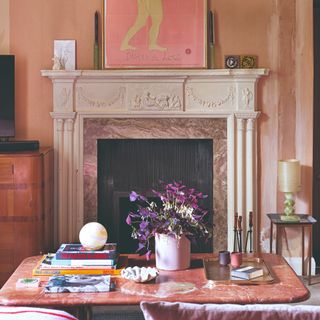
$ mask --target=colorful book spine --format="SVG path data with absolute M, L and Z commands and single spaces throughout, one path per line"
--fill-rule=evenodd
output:
M 117 256 L 117 245 L 114 243 L 110 243 L 106 244 L 103 250 L 99 250 L 95 251 L 91 250 L 85 250 L 81 244 L 62 244 L 56 253 L 56 259 L 111 259 L 115 259 Z
M 117 260 L 117 259 L 68 259 L 59 259 L 53 258 L 51 261 L 51 266 L 62 266 L 60 267 L 67 266 L 112 266 L 116 264 Z
M 33 277 L 34 276 L 43 276 L 62 275 L 77 274 L 96 275 L 111 275 L 115 276 L 120 275 L 123 268 L 119 269 L 46 269 L 34 268 L 32 272 Z
M 32 276 L 44 276 L 61 275 L 76 274 L 99 275 L 120 275 L 121 271 L 124 267 L 127 262 L 123 261 L 122 267 L 116 270 L 116 266 L 110 266 L 102 268 L 100 267 L 70 267 L 72 266 L 66 267 L 58 268 L 45 263 L 42 263 L 47 259 L 51 260 L 51 255 L 49 254 L 43 256 L 38 262 L 34 268 L 32 272 Z
M 40 266 L 41 269 L 55 270 L 56 269 L 71 269 L 69 270 L 76 269 L 116 269 L 117 265 L 109 266 L 99 266 L 101 265 L 96 266 L 92 265 L 88 266 L 67 266 L 69 265 L 61 266 L 49 265 L 42 263 Z
M 96 260 L 103 259 L 115 259 L 117 256 L 117 252 L 113 251 L 109 253 L 105 252 L 86 252 L 82 251 L 74 252 L 59 252 L 57 251 L 56 255 L 56 259 L 58 260 L 62 260 L 64 259 L 69 260 L 73 260 L 80 259 L 78 260 L 85 259 L 94 259 L 92 260 L 98 259 Z

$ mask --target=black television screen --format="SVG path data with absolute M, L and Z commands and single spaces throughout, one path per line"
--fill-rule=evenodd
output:
M 14 137 L 15 133 L 15 121 L 14 117 L 15 113 L 14 111 L 15 107 L 15 86 L 14 75 L 15 57 L 12 55 L 0 55 L 0 138 Z

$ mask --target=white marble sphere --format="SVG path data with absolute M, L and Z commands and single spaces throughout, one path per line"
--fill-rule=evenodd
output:
M 105 228 L 102 224 L 95 222 L 91 222 L 86 224 L 85 224 L 80 231 L 79 236 L 79 238 L 80 242 L 85 249 L 90 250 L 98 250 L 102 248 L 105 244 L 107 240 L 108 236 L 107 230 Z

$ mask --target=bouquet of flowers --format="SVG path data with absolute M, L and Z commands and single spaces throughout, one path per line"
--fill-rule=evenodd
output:
M 129 213 L 126 219 L 126 223 L 132 227 L 132 237 L 138 240 L 139 244 L 137 252 L 142 255 L 145 254 L 148 260 L 151 254 L 150 245 L 150 239 L 154 237 L 156 233 L 174 235 L 177 239 L 184 235 L 191 241 L 200 239 L 207 240 L 211 237 L 211 233 L 208 228 L 207 223 L 204 219 L 208 211 L 200 207 L 199 202 L 208 196 L 206 196 L 192 188 L 190 189 L 181 183 L 174 182 L 164 186 L 163 191 L 152 190 L 152 193 L 162 201 L 160 206 L 155 201 L 150 201 L 144 196 L 132 191 L 130 195 L 130 201 L 137 203 L 137 210 Z

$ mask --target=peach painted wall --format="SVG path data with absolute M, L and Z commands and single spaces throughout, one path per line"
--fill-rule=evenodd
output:
M 101 0 L 30 0 L 26 1 L 16 0 L 10 0 L 10 52 L 16 56 L 16 139 L 39 139 L 42 146 L 49 146 L 53 144 L 53 124 L 49 113 L 52 109 L 52 86 L 50 82 L 40 76 L 40 69 L 52 69 L 53 39 L 77 39 L 77 67 L 83 69 L 89 69 L 93 67 L 93 44 L 93 16 L 95 11 L 101 9 Z
M 9 19 L 10 18 L 9 11 L 9 0 L 1 0 L 0 3 L 0 54 L 8 54 L 10 50 L 10 44 Z
M 266 212 L 275 212 L 282 208 L 282 194 L 277 193 L 277 159 L 295 156 L 300 159 L 303 166 L 303 185 L 297 203 L 297 207 L 301 213 L 307 213 L 311 211 L 312 121 L 313 98 L 312 87 L 313 82 L 312 41 L 312 0 L 209 0 L 210 6 L 215 11 L 217 45 L 216 50 L 216 68 L 223 68 L 223 58 L 225 54 L 254 54 L 258 56 L 258 67 L 270 68 L 270 75 L 259 82 L 259 99 L 258 104 L 262 113 L 259 119 L 258 163 L 259 177 L 259 217 L 262 236 L 268 235 L 269 224 L 266 217 Z M 49 114 L 52 109 L 52 86 L 49 80 L 40 76 L 40 69 L 50 69 L 54 39 L 77 39 L 77 69 L 90 69 L 93 65 L 93 17 L 95 10 L 101 10 L 101 0 L 30 0 L 26 1 L 10 0 L 10 52 L 16 55 L 17 63 L 17 91 L 16 120 L 17 139 L 37 139 L 44 145 L 53 145 L 52 121 Z M 263 247 L 267 247 L 267 242 L 262 242 Z

